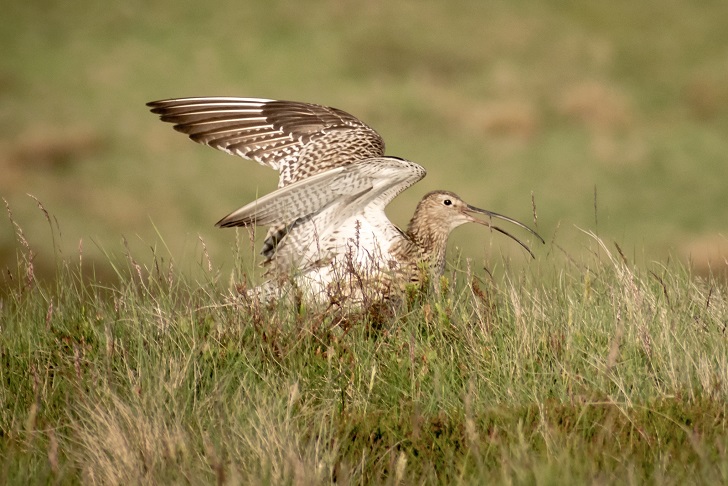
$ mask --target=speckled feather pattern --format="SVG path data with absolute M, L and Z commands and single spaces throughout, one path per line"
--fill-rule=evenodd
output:
M 377 132 L 357 118 L 339 109 L 308 103 L 251 98 L 202 97 L 164 100 L 149 103 L 153 113 L 159 114 L 162 121 L 173 123 L 176 130 L 189 135 L 192 140 L 226 152 L 256 161 L 279 171 L 279 188 L 333 168 L 344 166 L 356 161 L 384 155 L 385 147 L 383 139 Z M 270 226 L 261 253 L 269 259 L 276 252 L 278 244 L 288 232 L 284 223 Z
M 163 121 L 173 123 L 176 130 L 189 135 L 191 139 L 229 153 L 253 160 L 280 172 L 279 187 L 283 186 L 329 169 L 342 166 L 363 159 L 383 156 L 385 148 L 383 139 L 377 132 L 352 115 L 338 109 L 307 103 L 249 98 L 225 98 L 211 97 L 166 100 L 148 103 L 154 113 L 160 114 Z
M 382 157 L 359 161 L 344 167 L 327 171 L 286 186 L 232 213 L 219 223 L 223 226 L 231 226 L 255 224 L 270 225 L 286 225 L 287 231 L 284 239 L 275 252 L 265 255 L 273 273 L 283 272 L 308 267 L 323 261 L 329 261 L 341 252 L 350 240 L 356 240 L 357 224 L 359 228 L 359 240 L 354 242 L 357 249 L 368 254 L 379 254 L 401 236 L 401 232 L 385 217 L 384 209 L 394 197 L 424 177 L 426 171 L 417 164 L 399 159 Z
M 364 286 L 386 295 L 393 286 L 419 281 L 424 263 L 433 274 L 443 274 L 448 235 L 455 227 L 468 222 L 479 222 L 514 239 L 530 252 L 527 246 L 505 231 L 470 215 L 477 212 L 512 222 L 538 235 L 521 223 L 501 215 L 471 207 L 450 191 L 435 191 L 425 195 L 418 205 L 406 231 L 401 231 L 387 219 L 384 210 L 393 198 L 425 176 L 425 169 L 413 162 L 384 155 L 384 143 L 380 135 L 366 124 L 344 111 L 316 104 L 249 98 L 202 97 L 164 100 L 148 103 L 153 112 L 195 141 L 273 168 L 279 172 L 278 189 L 229 214 L 217 223 L 221 227 L 259 225 L 270 226 L 262 251 L 271 280 L 258 287 L 257 295 L 268 297 L 280 292 L 280 284 L 295 272 L 300 276 L 299 283 L 309 283 L 323 295 L 341 292 L 351 295 L 356 285 L 364 293 Z

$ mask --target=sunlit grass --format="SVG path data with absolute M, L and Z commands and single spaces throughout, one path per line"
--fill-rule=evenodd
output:
M 520 271 L 507 267 L 492 278 L 473 275 L 470 262 L 454 263 L 439 295 L 412 296 L 402 305 L 384 313 L 297 307 L 284 303 L 267 307 L 235 296 L 249 268 L 238 266 L 233 276 L 219 270 L 201 245 L 197 253 L 197 277 L 190 277 L 159 247 L 148 265 L 127 250 L 125 259 L 108 262 L 116 271 L 112 284 L 98 283 L 82 254 L 59 256 L 54 280 L 37 281 L 33 268 L 33 242 L 24 239 L 20 223 L 15 223 L 19 266 L 5 275 L 7 292 L 0 301 L 0 378 L 1 482 L 196 483 L 422 483 L 645 483 L 725 483 L 728 460 L 725 450 L 728 353 L 725 336 L 728 308 L 724 286 L 694 276 L 678 263 L 638 267 L 628 261 L 619 247 L 582 232 L 594 256 L 578 260 L 554 247 L 550 256 Z M 238 251 L 248 251 L 249 241 L 241 236 Z
M 432 2 L 246 2 L 207 8 L 198 2 L 138 2 L 115 3 L 10 2 L 0 22 L 0 192 L 10 209 L 0 229 L 0 483 L 412 484 L 727 483 L 728 313 L 725 284 L 728 117 L 726 2 Z M 148 113 L 144 103 L 158 98 L 200 95 L 263 96 L 335 105 L 360 117 L 384 135 L 390 153 L 425 165 L 429 176 L 388 207 L 393 220 L 404 226 L 420 195 L 437 188 L 454 190 L 472 204 L 528 221 L 535 201 L 538 229 L 548 241 L 532 261 L 506 240 L 467 226 L 454 233 L 446 293 L 415 299 L 389 313 L 250 304 L 238 299 L 238 288 L 257 282 L 256 247 L 245 231 L 219 231 L 211 225 L 222 216 L 276 186 L 271 170 L 193 144 Z

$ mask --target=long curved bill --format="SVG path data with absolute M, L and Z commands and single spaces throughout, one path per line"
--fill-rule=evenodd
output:
M 544 239 L 535 231 L 526 225 L 514 219 L 504 215 L 475 207 L 468 204 L 466 213 L 470 218 L 472 222 L 484 225 L 507 236 L 518 243 L 521 246 L 530 254 L 532 258 L 535 258 L 534 254 L 526 244 L 508 232 L 492 224 L 491 222 L 476 218 L 468 213 L 475 213 L 485 215 L 492 219 L 500 219 L 516 225 L 528 231 L 545 244 Z

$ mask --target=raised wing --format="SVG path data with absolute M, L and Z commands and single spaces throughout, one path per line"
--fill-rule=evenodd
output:
M 384 142 L 377 132 L 355 117 L 341 110 L 314 104 L 252 98 L 200 97 L 163 100 L 148 103 L 152 112 L 161 115 L 161 121 L 173 123 L 176 130 L 189 135 L 191 139 L 234 155 L 250 159 L 279 171 L 280 175 L 278 188 L 336 167 L 344 166 L 362 159 L 382 157 L 384 153 Z
M 425 169 L 412 162 L 390 156 L 359 161 L 344 167 L 338 167 L 290 184 L 256 200 L 221 219 L 216 225 L 223 227 L 256 225 L 269 226 L 279 224 L 287 224 L 298 219 L 311 216 L 334 202 L 341 202 L 348 206 L 353 213 L 362 212 L 368 204 L 373 204 L 382 209 L 397 195 L 424 177 L 426 173 Z
M 277 269 L 287 271 L 294 267 L 301 267 L 339 253 L 338 248 L 344 247 L 347 239 L 355 237 L 355 227 L 367 227 L 378 235 L 362 235 L 365 240 L 370 241 L 390 239 L 384 236 L 399 232 L 387 218 L 383 210 L 393 198 L 425 176 L 425 169 L 413 162 L 389 157 L 361 160 L 344 167 L 339 167 L 285 186 L 235 211 L 218 222 L 218 226 L 272 225 L 281 229 L 266 239 L 263 250 L 269 264 L 275 259 Z

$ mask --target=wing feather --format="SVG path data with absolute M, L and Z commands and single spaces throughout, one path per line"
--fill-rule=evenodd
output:
M 324 208 L 335 202 L 342 204 L 340 210 L 342 217 L 364 211 L 367 206 L 372 205 L 383 211 L 385 206 L 397 195 L 424 177 L 426 170 L 417 164 L 401 159 L 385 157 L 359 161 L 344 167 L 338 167 L 306 178 L 283 187 L 233 212 L 220 220 L 217 225 L 223 227 L 255 225 L 268 226 L 293 223 L 298 220 L 314 217 Z
M 401 159 L 384 157 L 359 161 L 345 167 L 334 168 L 283 187 L 253 202 L 223 218 L 217 225 L 222 226 L 272 225 L 262 251 L 269 274 L 289 271 L 295 268 L 304 270 L 337 254 L 355 234 L 340 230 L 345 220 L 351 222 L 351 218 L 367 220 L 367 225 L 380 226 L 380 235 L 400 231 L 385 217 L 384 208 L 397 195 L 424 177 L 426 171 L 417 164 Z
M 377 132 L 357 118 L 339 109 L 308 103 L 251 98 L 209 97 L 161 100 L 148 103 L 153 113 L 159 114 L 162 121 L 173 123 L 175 129 L 190 136 L 192 140 L 232 154 L 251 159 L 261 164 L 272 167 L 280 172 L 279 187 L 327 170 L 364 159 L 384 156 L 384 142 Z

